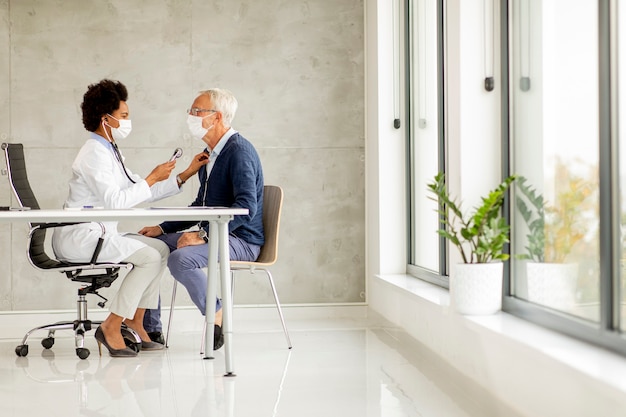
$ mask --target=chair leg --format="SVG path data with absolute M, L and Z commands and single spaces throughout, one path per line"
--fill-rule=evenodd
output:
M 168 344 L 173 317 L 176 294 L 177 286 L 177 282 L 175 279 L 174 282 L 172 290 L 172 296 L 170 306 L 170 310 L 167 329 L 165 343 L 165 347 L 168 348 L 170 344 Z
M 286 326 L 282 310 L 274 283 L 273 278 L 271 273 L 268 269 L 264 269 L 268 276 L 270 284 L 275 300 L 278 312 L 284 332 L 288 344 L 288 348 L 292 350 L 292 344 L 290 340 L 289 334 Z
M 67 322 L 59 322 L 52 324 L 45 325 L 33 328 L 27 332 L 22 340 L 22 345 L 26 345 L 27 341 L 31 334 L 37 331 L 42 330 L 48 330 L 48 338 L 54 339 L 54 335 L 56 330 L 74 330 L 74 322 L 65 321 Z
M 41 340 L 41 345 L 46 349 L 51 349 L 55 343 L 55 332 L 58 330 L 71 330 L 74 332 L 75 346 L 77 355 L 82 359 L 86 359 L 89 355 L 89 350 L 84 347 L 84 342 L 85 334 L 89 331 L 88 328 L 93 329 L 101 322 L 92 322 L 75 320 L 77 321 L 65 321 L 36 327 L 28 331 L 22 340 L 22 343 L 16 347 L 16 354 L 21 357 L 27 356 L 28 352 L 28 344 L 27 342 L 31 334 L 37 331 L 44 330 L 48 331 L 47 337 Z

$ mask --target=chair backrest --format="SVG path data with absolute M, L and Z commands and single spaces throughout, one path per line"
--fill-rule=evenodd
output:
M 28 207 L 32 209 L 40 209 L 39 204 L 30 186 L 27 173 L 23 148 L 23 144 L 9 143 L 2 143 L 2 149 L 4 150 L 7 169 L 10 184 L 17 199 L 21 207 Z
M 278 251 L 278 241 L 279 237 L 280 221 L 283 199 L 283 191 L 281 187 L 273 185 L 264 185 L 263 219 L 265 242 L 261 249 L 259 256 L 256 262 L 266 264 L 272 264 L 277 261 Z
M 3 143 L 2 148 L 4 151 L 7 170 L 10 185 L 21 207 L 29 207 L 34 210 L 40 208 L 39 204 L 30 186 L 27 173 L 23 148 L 23 144 L 11 143 Z M 41 223 L 30 224 L 31 228 L 28 254 L 29 260 L 36 268 L 45 269 L 55 268 L 62 264 L 58 261 L 50 258 L 45 250 L 45 246 L 46 230 L 38 227 Z

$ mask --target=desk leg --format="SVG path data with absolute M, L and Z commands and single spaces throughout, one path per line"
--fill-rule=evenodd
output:
M 232 306 L 233 302 L 232 297 L 232 288 L 230 268 L 229 237 L 228 228 L 228 223 L 233 218 L 218 222 L 219 226 L 219 232 L 220 244 L 219 249 L 220 271 L 223 313 L 223 321 L 222 325 L 225 341 L 224 347 L 225 351 L 225 368 L 226 372 L 225 376 L 235 376 L 234 371 L 232 349 Z
M 207 285 L 206 307 L 205 314 L 205 326 L 206 324 L 205 340 L 204 359 L 213 359 L 213 349 L 214 345 L 213 340 L 213 332 L 215 321 L 215 302 L 217 294 L 218 255 L 219 237 L 214 231 L 218 230 L 218 222 L 212 219 L 209 223 L 210 232 L 209 237 L 208 252 Z

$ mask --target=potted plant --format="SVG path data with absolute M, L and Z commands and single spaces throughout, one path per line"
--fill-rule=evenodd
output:
M 501 309 L 502 293 L 502 261 L 509 259 L 509 254 L 503 252 L 504 245 L 509 242 L 509 226 L 501 214 L 501 210 L 507 190 L 516 179 L 516 175 L 509 176 L 485 197 L 481 197 L 481 204 L 470 213 L 464 213 L 460 202 L 450 196 L 445 180 L 444 174 L 440 172 L 434 178 L 434 182 L 428 185 L 428 189 L 434 196 L 430 198 L 437 202 L 440 222 L 444 227 L 437 230 L 438 234 L 446 239 L 456 247 L 461 256 L 463 262 L 457 265 L 450 284 L 451 296 L 455 309 L 462 314 L 491 314 Z
M 572 174 L 564 164 L 558 163 L 556 167 L 560 190 L 556 194 L 554 204 L 547 204 L 542 196 L 524 177 L 520 177 L 517 182 L 516 206 L 528 229 L 526 237 L 526 252 L 515 257 L 528 261 L 526 267 L 527 278 L 528 300 L 540 304 L 559 309 L 568 309 L 574 305 L 578 267 L 577 263 L 568 262 L 569 256 L 577 243 L 584 238 L 586 230 L 584 211 L 593 188 L 590 182 Z

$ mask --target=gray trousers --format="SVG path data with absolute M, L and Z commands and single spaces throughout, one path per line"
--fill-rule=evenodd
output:
M 169 270 L 175 280 L 183 284 L 189 293 L 190 297 L 203 316 L 206 308 L 207 274 L 202 268 L 206 268 L 208 264 L 208 244 L 189 246 L 178 249 L 176 245 L 182 233 L 172 233 L 162 235 L 157 238 L 165 242 L 171 251 L 168 263 Z M 261 246 L 250 244 L 231 234 L 229 238 L 229 252 L 231 260 L 253 261 L 258 258 Z M 158 308 L 147 310 L 144 317 L 144 328 L 149 332 L 162 331 L 160 302 Z M 215 311 L 221 310 L 221 301 L 217 298 Z
M 148 309 L 157 308 L 159 298 L 160 282 L 161 277 L 166 267 L 170 251 L 167 245 L 160 240 L 139 235 L 130 234 L 123 237 L 137 240 L 147 245 L 122 261 L 131 263 L 135 266 L 123 279 L 118 291 L 111 302 L 109 310 L 116 315 L 126 318 L 133 318 L 138 308 Z

